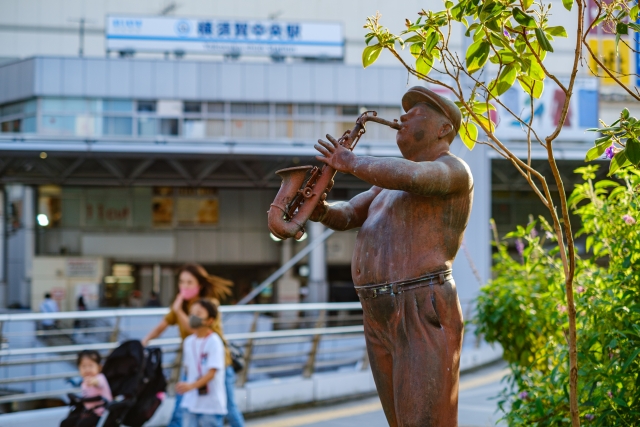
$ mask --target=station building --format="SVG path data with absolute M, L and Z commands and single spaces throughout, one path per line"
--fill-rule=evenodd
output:
M 114 2 L 94 8 L 91 2 L 83 3 L 82 37 L 78 38 L 78 23 L 69 21 L 77 10 L 63 7 L 47 22 L 43 14 L 51 5 L 41 0 L 37 18 L 24 14 L 25 5 L 13 6 L 0 30 L 0 46 L 0 162 L 1 206 L 0 306 L 37 307 L 45 291 L 52 292 L 63 309 L 74 309 L 77 296 L 84 295 L 95 307 L 143 304 L 152 290 L 159 293 L 162 304 L 169 304 L 176 293 L 175 269 L 184 262 L 200 262 L 211 272 L 235 281 L 233 301 L 241 298 L 311 240 L 278 242 L 267 229 L 266 213 L 281 183 L 276 170 L 297 165 L 316 164 L 313 143 L 326 134 L 337 136 L 352 128 L 359 113 L 372 109 L 385 119 L 400 118 L 402 93 L 417 82 L 409 78 L 406 71 L 387 57 L 367 70 L 359 64 L 364 43 L 361 21 L 377 7 L 396 24 L 423 8 L 413 1 L 394 11 L 387 5 L 355 2 L 346 8 L 360 19 L 356 24 L 325 2 L 314 2 L 304 7 L 292 1 L 275 2 L 270 6 L 253 1 L 221 8 L 200 2 L 182 6 L 168 1 L 160 9 L 157 2 Z M 114 15 L 188 17 L 205 22 L 223 15 L 235 23 L 263 17 L 282 24 L 283 32 L 291 22 L 325 20 L 340 24 L 339 56 L 288 56 L 283 53 L 253 56 L 233 50 L 198 55 L 172 48 L 141 51 L 108 47 L 109 16 Z M 453 273 L 465 308 L 490 276 L 491 254 L 489 219 L 494 216 L 502 233 L 528 220 L 528 215 L 542 213 L 544 208 L 510 164 L 480 144 L 470 151 L 456 138 L 451 149 L 470 165 L 476 185 L 472 216 Z M 262 293 L 259 302 L 328 301 L 356 300 L 349 272 L 356 231 L 334 234 L 295 267 L 285 280 Z M 583 130 L 597 125 L 597 117 L 612 117 L 626 101 L 620 93 L 605 90 L 585 73 L 578 85 L 566 128 L 557 144 L 559 161 L 569 192 L 575 179 L 572 174 L 594 139 Z M 393 130 L 371 123 L 355 150 L 359 155 L 400 156 Z M 339 173 L 330 200 L 346 200 L 367 189 L 369 184 Z M 533 112 L 544 122 L 543 130 L 555 127 L 557 94 L 550 88 Z M 522 129 L 505 119 L 497 130 L 510 147 L 526 158 Z M 525 109 L 516 89 L 507 94 L 514 111 Z M 533 162 L 543 166 L 547 153 L 534 146 Z M 561 74 L 562 64 L 549 64 Z M 572 46 L 560 44 L 559 52 Z

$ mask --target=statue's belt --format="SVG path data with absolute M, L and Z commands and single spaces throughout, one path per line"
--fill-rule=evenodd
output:
M 370 299 L 375 298 L 381 295 L 390 294 L 398 294 L 413 289 L 433 285 L 442 285 L 452 279 L 452 269 L 431 273 L 411 279 L 395 282 L 383 284 L 375 284 L 371 285 L 355 286 L 355 289 L 358 295 L 363 299 Z

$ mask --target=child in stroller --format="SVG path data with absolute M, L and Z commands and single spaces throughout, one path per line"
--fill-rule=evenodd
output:
M 114 399 L 110 401 L 101 394 L 94 397 L 79 397 L 69 394 L 71 409 L 69 416 L 61 422 L 60 427 L 117 427 L 124 425 L 131 427 L 141 427 L 155 412 L 160 405 L 166 388 L 166 382 L 162 370 L 162 351 L 158 348 L 152 348 L 144 349 L 139 341 L 132 340 L 123 343 L 108 356 L 102 369 L 102 373 L 107 381 Z

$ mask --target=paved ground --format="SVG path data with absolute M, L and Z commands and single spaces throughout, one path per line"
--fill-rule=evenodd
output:
M 351 427 L 355 426 L 378 427 L 388 427 L 378 397 L 364 400 L 330 406 L 290 412 L 280 415 L 251 420 L 246 427 Z M 494 397 L 503 388 L 499 381 L 507 372 L 504 364 L 498 364 L 461 377 L 459 404 L 459 427 L 477 427 L 494 426 L 500 417 Z M 500 426 L 506 425 L 501 422 Z

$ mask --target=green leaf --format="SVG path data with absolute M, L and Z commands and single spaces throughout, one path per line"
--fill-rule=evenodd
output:
M 550 43 L 545 34 L 540 28 L 536 28 L 535 30 L 535 34 L 539 44 L 542 49 L 548 52 L 553 52 L 553 49 Z
M 439 33 L 438 33 L 434 31 L 430 33 L 427 37 L 426 41 L 425 41 L 423 49 L 428 53 L 435 47 L 440 39 L 439 37 Z
M 495 85 L 489 87 L 491 95 L 495 97 L 500 96 L 512 87 L 516 79 L 517 75 L 517 68 L 514 64 L 509 64 L 503 69 L 498 77 Z
M 416 71 L 421 74 L 425 76 L 429 73 L 432 67 L 433 63 L 433 58 L 428 58 L 423 55 L 420 55 L 416 60 Z
M 563 4 L 564 7 L 569 11 L 571 11 L 574 0 L 562 0 Z
M 621 117 L 626 120 L 627 119 L 629 119 L 630 113 L 628 109 L 626 108 L 624 108 L 621 113 Z
M 630 23 L 627 25 L 636 31 L 636 32 L 640 32 L 640 25 L 636 23 Z
M 450 10 L 453 19 L 459 22 L 463 19 L 463 17 L 465 9 L 465 3 L 461 1 L 452 8 Z
M 521 25 L 527 28 L 536 28 L 536 23 L 534 18 L 527 14 L 517 7 L 513 7 L 512 14 L 515 20 Z
M 630 15 L 630 20 L 632 21 L 636 21 L 638 20 L 639 10 L 639 5 L 637 4 L 631 8 L 629 13 Z
M 605 144 L 603 145 L 599 145 L 595 146 L 588 150 L 585 156 L 585 161 L 589 162 L 601 157 L 604 153 L 608 147 L 609 146 Z
M 547 27 L 544 32 L 552 36 L 561 37 L 568 37 L 567 33 L 564 27 L 560 26 L 556 26 L 552 27 Z
M 616 26 L 616 34 L 621 35 L 627 35 L 628 33 L 628 28 L 629 28 L 628 24 L 622 22 L 618 22 Z
M 415 43 L 410 46 L 410 51 L 411 55 L 417 58 L 420 56 L 423 50 L 423 43 Z
M 459 131 L 460 138 L 468 149 L 471 150 L 474 148 L 478 135 L 478 130 L 475 124 L 470 122 L 466 122 L 462 124 L 462 125 Z
M 371 40 L 376 36 L 374 35 L 370 35 L 365 38 L 365 41 L 367 45 L 368 45 Z
M 369 66 L 375 62 L 380 54 L 382 47 L 380 44 L 375 44 L 377 45 L 368 46 L 364 49 L 362 59 L 364 69 Z
M 521 86 L 528 94 L 533 96 L 534 98 L 538 99 L 540 98 L 544 88 L 544 84 L 542 81 L 538 81 L 534 80 L 529 77 L 524 75 L 519 75 L 518 80 Z
M 616 154 L 611 161 L 608 176 L 612 176 L 615 172 L 621 168 L 631 164 L 631 162 L 627 159 L 625 149 Z
M 466 62 L 469 73 L 473 73 L 477 71 L 483 67 L 486 63 L 488 59 L 490 50 L 490 44 L 487 42 L 481 39 L 470 46 L 467 51 L 466 56 Z
M 421 42 L 424 40 L 422 36 L 418 35 L 415 35 L 403 41 L 406 43 L 410 43 Z
M 614 181 L 613 181 L 605 179 L 599 181 L 594 184 L 594 188 L 598 189 L 601 188 L 614 187 L 618 187 L 621 185 L 620 184 Z
M 526 65 L 528 65 L 527 75 L 534 80 L 539 81 L 543 81 L 546 77 L 542 67 L 535 57 L 530 58 L 532 59 L 525 59 L 524 61 Z
M 534 0 L 523 0 L 522 3 L 524 10 L 527 10 L 532 5 Z
M 485 22 L 490 20 L 498 16 L 505 8 L 502 4 L 498 2 L 491 1 L 484 4 L 480 12 L 479 17 L 480 22 Z
M 635 138 L 633 139 L 628 139 L 626 142 L 626 147 L 625 151 L 628 159 L 634 166 L 640 166 L 640 142 Z

